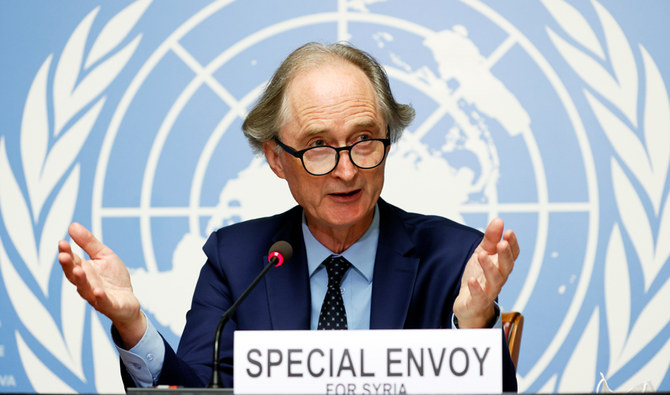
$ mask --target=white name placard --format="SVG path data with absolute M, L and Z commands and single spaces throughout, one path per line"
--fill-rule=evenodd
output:
M 470 329 L 466 330 L 370 330 L 330 331 L 236 331 L 234 342 L 234 392 L 238 394 L 380 394 L 426 393 L 437 394 L 460 393 L 502 393 L 502 345 L 500 329 Z

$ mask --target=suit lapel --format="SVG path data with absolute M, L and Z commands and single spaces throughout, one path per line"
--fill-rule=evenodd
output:
M 373 276 L 370 329 L 403 328 L 411 300 L 418 268 L 419 259 L 413 256 L 414 244 L 410 239 L 399 216 L 389 204 L 379 198 L 380 220 L 380 231 Z M 282 218 L 282 227 L 270 244 L 280 240 L 287 240 L 293 246 L 293 258 L 280 267 L 271 269 L 265 279 L 272 326 L 276 330 L 310 329 L 311 298 L 306 253 L 301 227 L 302 209 L 298 207 Z M 262 265 L 267 263 L 265 256 Z
M 290 261 L 286 262 L 281 267 L 274 267 L 268 272 L 265 280 L 271 317 L 272 329 L 283 330 L 309 329 L 310 325 L 311 299 L 306 255 L 301 226 L 302 210 L 299 206 L 288 212 L 288 216 L 282 218 L 281 229 L 270 244 L 280 240 L 285 240 L 293 246 L 293 256 Z M 263 265 L 267 264 L 266 255 L 263 259 Z
M 419 259 L 411 255 L 415 245 L 410 239 L 398 214 L 393 212 L 394 208 L 379 198 L 380 220 L 380 230 L 373 277 L 370 326 L 371 329 L 396 329 L 403 328 L 411 300 L 418 268 Z

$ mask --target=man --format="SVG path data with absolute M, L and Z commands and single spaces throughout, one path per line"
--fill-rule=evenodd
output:
M 290 264 L 270 272 L 241 305 L 224 329 L 221 359 L 225 386 L 232 386 L 232 338 L 235 329 L 319 329 L 333 324 L 325 316 L 331 305 L 323 302 L 328 291 L 341 300 L 347 318 L 338 323 L 349 329 L 388 328 L 450 328 L 454 322 L 460 328 L 492 327 L 500 317 L 495 301 L 513 267 L 520 248 L 512 230 L 504 233 L 502 220 L 494 219 L 484 234 L 442 218 L 407 213 L 379 199 L 384 180 L 385 159 L 391 145 L 414 117 L 413 108 L 394 101 L 386 76 L 380 65 L 366 53 L 343 44 L 326 45 L 310 43 L 294 51 L 281 65 L 242 127 L 255 151 L 263 152 L 276 176 L 285 179 L 298 206 L 286 213 L 224 227 L 212 235 L 203 248 L 208 258 L 199 279 L 177 354 L 162 340 L 144 314 L 132 290 L 128 272 L 119 258 L 79 224 L 70 226 L 70 237 L 90 255 L 90 262 L 73 254 L 67 241 L 59 242 L 59 260 L 67 277 L 90 304 L 113 321 L 113 335 L 121 354 L 125 385 L 178 384 L 188 386 L 205 386 L 210 378 L 213 335 L 219 318 L 262 269 L 269 245 L 284 239 L 293 245 L 294 256 Z M 503 364 L 505 391 L 516 391 L 514 368 L 506 351 Z M 345 275 L 334 287 L 329 286 L 331 269 Z

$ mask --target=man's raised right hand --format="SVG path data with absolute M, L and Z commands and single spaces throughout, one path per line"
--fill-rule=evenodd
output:
M 115 253 L 96 238 L 88 229 L 77 223 L 72 223 L 68 230 L 72 240 L 86 252 L 91 259 L 87 260 L 73 253 L 71 246 L 67 241 L 59 241 L 58 245 L 59 251 L 58 258 L 67 279 L 76 286 L 79 295 L 98 311 L 110 319 L 122 338 L 124 349 L 130 349 L 140 341 L 146 330 L 147 325 L 146 318 L 141 311 L 139 302 L 133 291 L 129 273 L 123 262 Z

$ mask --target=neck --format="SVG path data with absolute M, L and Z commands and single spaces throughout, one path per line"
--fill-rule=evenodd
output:
M 346 250 L 350 247 L 363 236 L 371 224 L 374 215 L 374 211 L 363 220 L 353 225 L 345 227 L 322 227 L 318 226 L 312 221 L 307 220 L 308 227 L 314 238 L 327 248 L 334 253 L 339 254 Z

